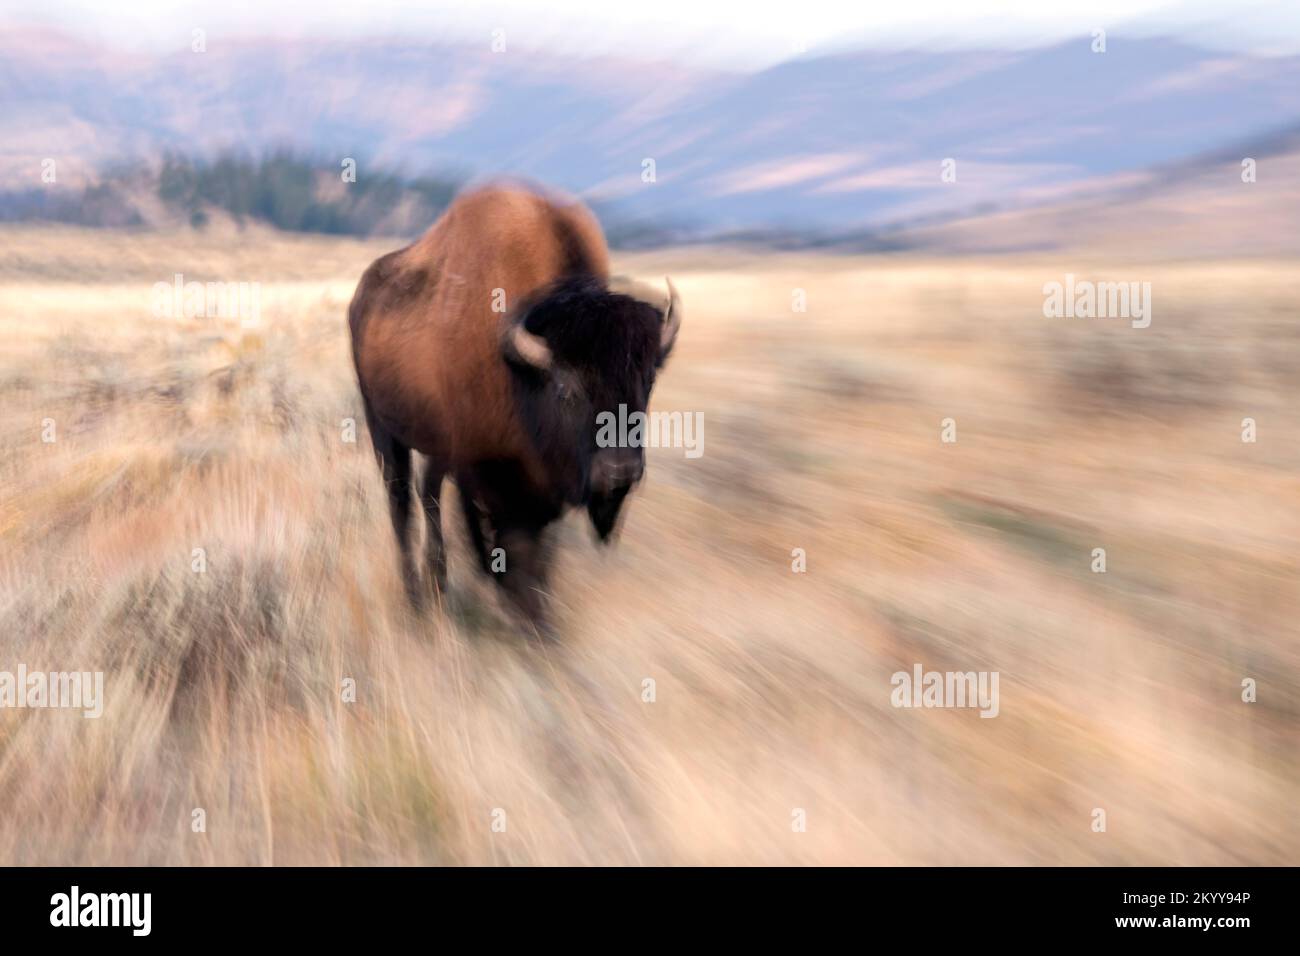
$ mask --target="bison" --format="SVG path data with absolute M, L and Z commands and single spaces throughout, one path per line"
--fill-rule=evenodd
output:
M 608 543 L 626 497 L 644 474 L 643 447 L 598 447 L 596 420 L 601 411 L 645 411 L 655 378 L 674 346 L 683 310 L 670 280 L 665 296 L 637 283 L 609 279 L 608 249 L 596 219 L 584 206 L 517 185 L 494 185 L 460 195 L 420 240 L 369 265 L 348 309 L 353 356 L 369 431 L 385 482 L 407 595 L 418 608 L 431 588 L 446 592 L 446 559 L 441 520 L 441 490 L 444 478 L 455 480 L 468 533 L 481 568 L 493 576 L 526 619 L 542 634 L 551 632 L 546 616 L 547 527 L 570 508 L 584 506 L 600 540 Z M 422 588 L 409 532 L 412 497 L 412 449 L 426 456 L 419 496 L 426 519 L 429 586 Z

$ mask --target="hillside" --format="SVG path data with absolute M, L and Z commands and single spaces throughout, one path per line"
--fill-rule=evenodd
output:
M 1112 36 L 1105 54 L 1091 53 L 1088 40 L 1022 51 L 875 52 L 803 57 L 751 75 L 696 69 L 690 63 L 560 58 L 514 46 L 504 53 L 410 41 L 270 40 L 208 34 L 206 53 L 132 54 L 45 30 L 12 28 L 0 40 L 0 185 L 6 192 L 40 186 L 40 159 L 58 158 L 61 187 L 78 188 L 113 161 L 155 158 L 166 150 L 207 158 L 229 149 L 260 156 L 285 144 L 331 161 L 356 157 L 361 179 L 375 167 L 408 176 L 453 169 L 484 175 L 507 173 L 533 177 L 601 202 L 622 220 L 670 224 L 683 235 L 763 228 L 817 232 L 908 226 L 994 209 L 1013 208 L 1144 169 L 1166 165 L 1295 125 L 1300 118 L 1300 57 L 1250 58 L 1203 50 L 1172 41 Z M 956 160 L 956 182 L 940 182 L 940 162 Z M 646 158 L 655 161 L 655 182 L 641 179 Z
M 1138 258 L 1267 257 L 1300 256 L 1300 136 L 1269 143 L 1244 144 L 1230 159 L 1222 155 L 1175 167 L 1159 168 L 1116 178 L 1070 198 L 1014 210 L 960 218 L 939 225 L 906 230 L 892 237 L 898 245 L 951 254 L 1105 250 L 1108 255 Z M 1243 182 L 1241 156 L 1256 160 L 1256 181 Z

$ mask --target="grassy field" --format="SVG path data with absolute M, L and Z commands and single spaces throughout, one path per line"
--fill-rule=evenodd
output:
M 404 606 L 384 500 L 350 365 L 344 314 L 356 278 L 389 244 L 274 236 L 162 235 L 10 227 L 0 246 L 0 669 L 104 671 L 105 713 L 97 720 L 66 710 L 0 709 L 0 864 L 195 864 L 406 863 L 1281 864 L 1300 859 L 1300 403 L 1300 272 L 1295 261 L 1113 261 L 1100 254 L 987 260 L 754 254 L 696 249 L 618 257 L 618 269 L 650 279 L 671 272 L 686 304 L 684 331 L 652 407 L 704 413 L 704 457 L 654 449 L 615 551 L 598 550 L 579 515 L 563 522 L 553 584 L 561 642 L 544 650 L 526 643 L 471 564 L 459 527 L 451 530 L 453 610 L 416 617 Z M 1148 330 L 1114 319 L 1044 319 L 1042 285 L 1065 275 L 1152 282 L 1155 314 Z M 150 287 L 180 272 L 190 279 L 260 282 L 260 324 L 155 318 Z M 929 670 L 991 670 L 1001 674 L 1000 711 L 894 709 L 889 676 L 919 663 Z M 1093 573 L 1093 548 L 1106 549 L 1107 573 Z M 1257 680 L 1258 701 L 1242 702 L 1243 679 Z M 792 573 L 794 548 L 806 550 L 807 573 Z M 1245 417 L 1257 421 L 1258 441 L 1241 441 Z M 792 290 L 806 291 L 807 312 L 792 311 Z M 943 419 L 953 419 L 957 441 L 941 442 Z

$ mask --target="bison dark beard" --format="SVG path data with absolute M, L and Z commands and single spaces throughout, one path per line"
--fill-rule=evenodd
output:
M 623 503 L 629 492 L 629 487 L 621 487 L 609 493 L 592 494 L 587 505 L 588 515 L 601 542 L 609 543 L 611 534 L 616 526 Z

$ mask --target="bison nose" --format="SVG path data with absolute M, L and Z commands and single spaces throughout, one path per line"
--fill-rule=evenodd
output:
M 592 485 L 594 490 L 605 493 L 630 486 L 640 480 L 644 471 L 643 459 L 639 449 L 612 449 L 598 453 L 593 462 L 592 473 Z

